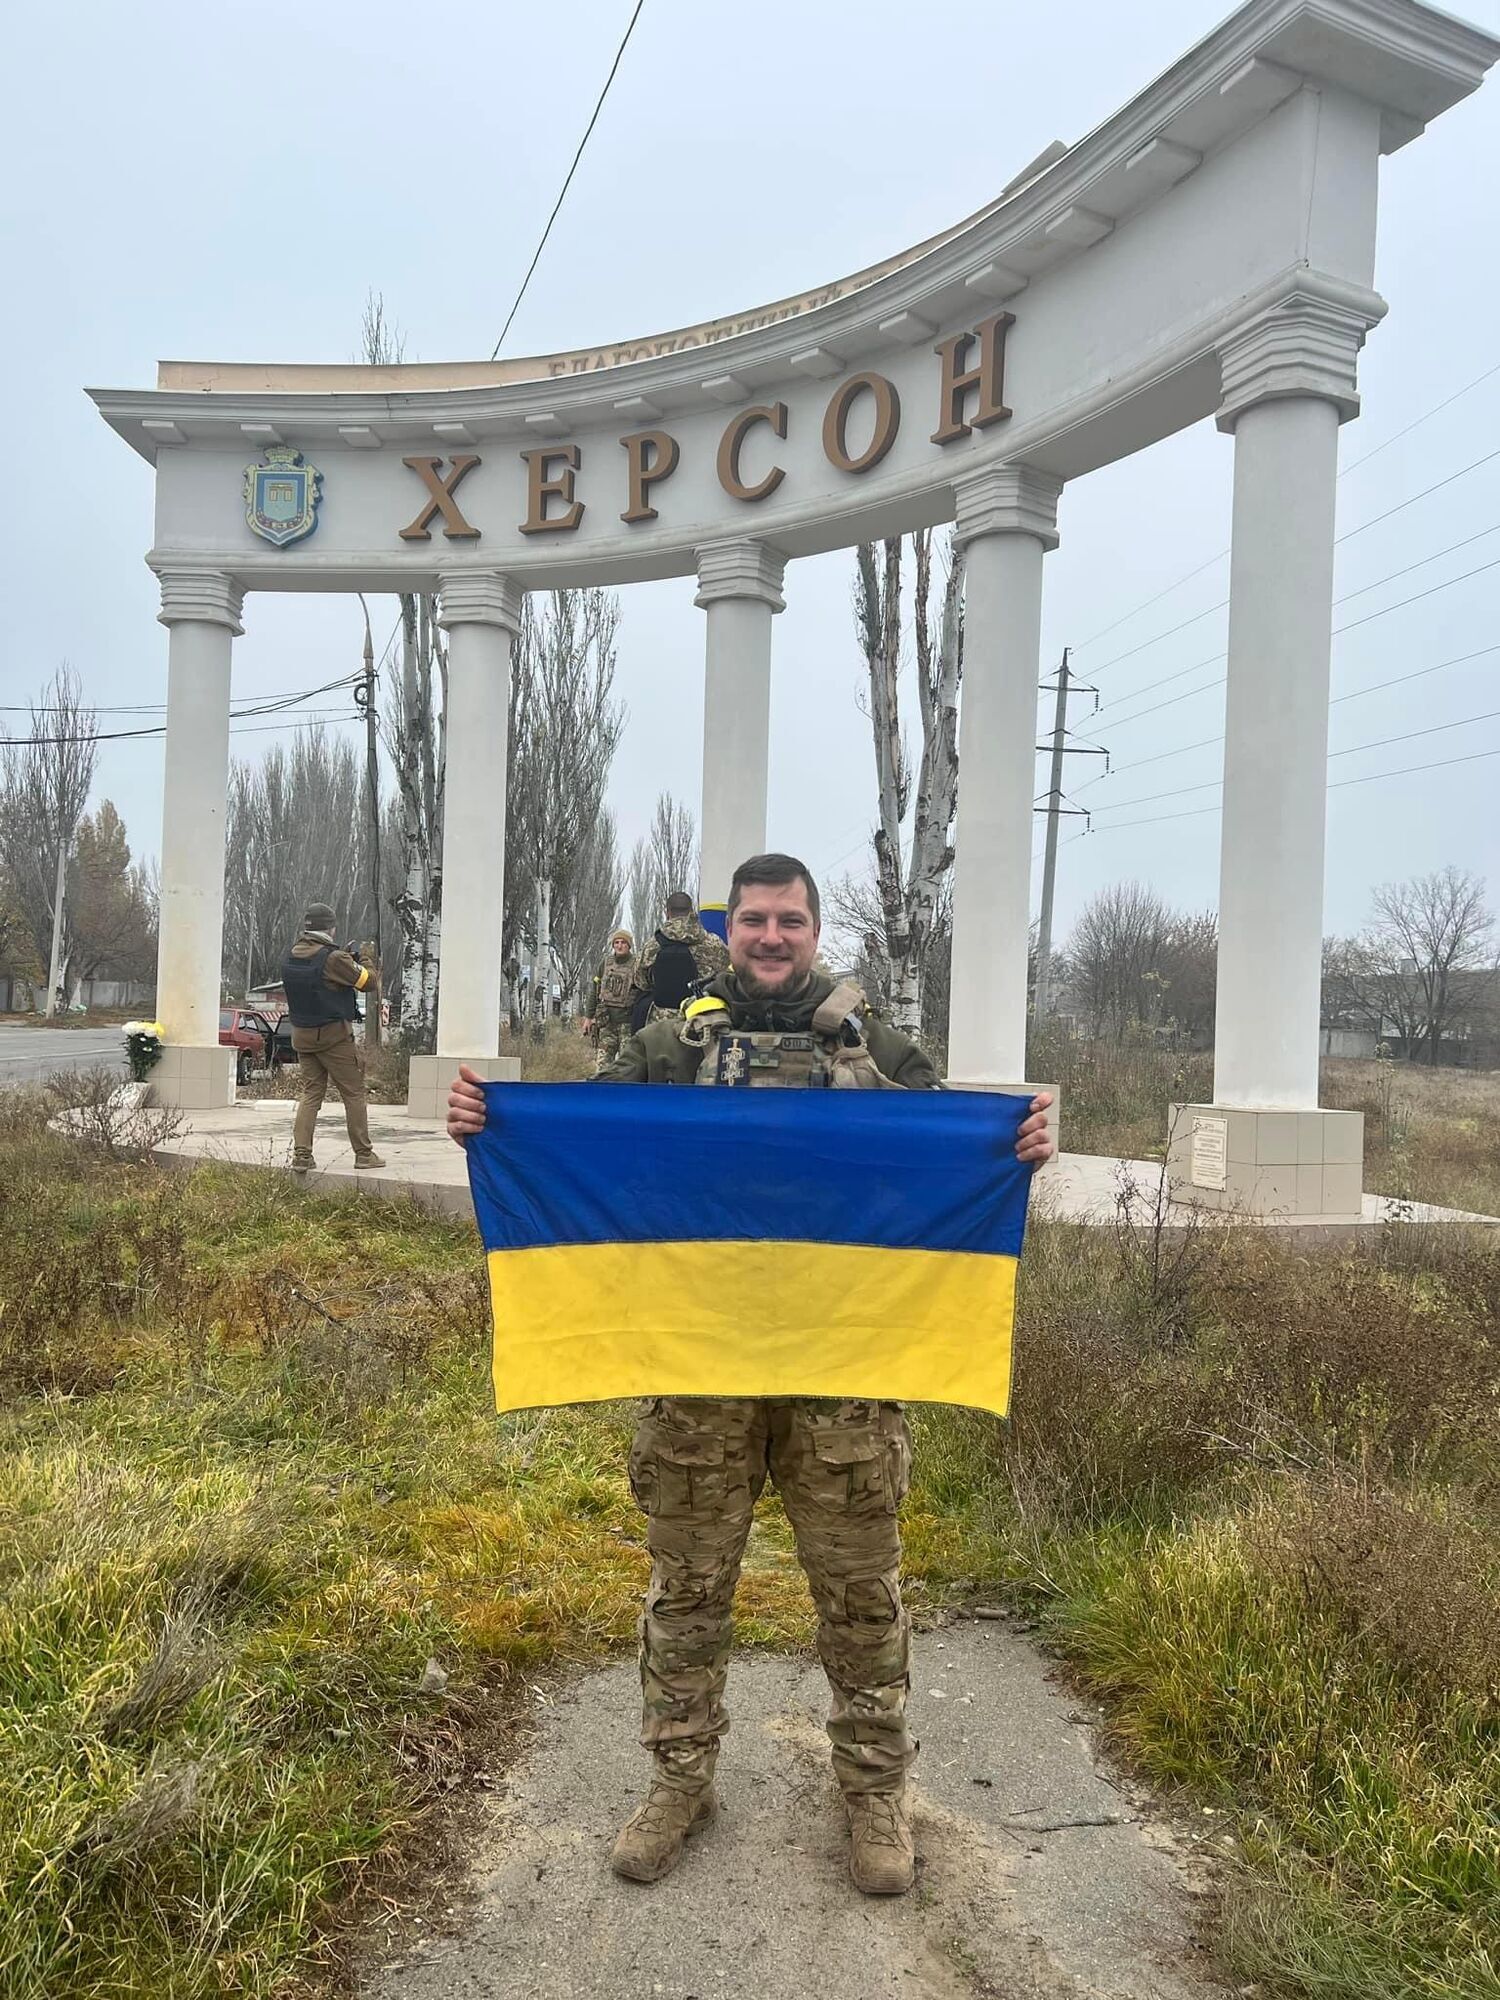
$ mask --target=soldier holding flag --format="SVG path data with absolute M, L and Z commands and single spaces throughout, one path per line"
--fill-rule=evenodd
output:
M 715 1817 L 714 1772 L 728 1716 L 724 1698 L 734 1592 L 756 1498 L 769 1478 L 782 1494 L 819 1614 L 819 1651 L 831 1685 L 833 1762 L 849 1818 L 852 1880 L 865 1894 L 900 1894 L 913 1884 L 914 1852 L 905 1799 L 905 1776 L 917 1750 L 906 1723 L 909 1623 L 900 1595 L 898 1509 L 909 1475 L 910 1445 L 900 1405 L 872 1400 L 655 1398 L 643 1411 L 631 1455 L 632 1490 L 645 1515 L 653 1570 L 640 1630 L 644 1712 L 642 1739 L 654 1756 L 649 1795 L 621 1831 L 610 1860 L 618 1875 L 652 1883 L 675 1867 L 686 1839 Z M 773 1087 L 932 1090 L 942 1087 L 929 1059 L 916 1045 L 868 1013 L 858 993 L 815 971 L 821 914 L 816 883 L 795 857 L 768 853 L 736 869 L 727 906 L 729 967 L 695 1000 L 631 1036 L 599 1081 Z M 485 1128 L 486 1104 L 480 1078 L 463 1068 L 449 1093 L 448 1132 L 459 1143 Z M 1033 1099 L 1018 1133 L 1017 1158 L 1038 1165 L 1053 1153 L 1044 1093 Z

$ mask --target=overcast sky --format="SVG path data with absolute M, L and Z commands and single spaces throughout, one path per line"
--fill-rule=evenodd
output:
M 11 400 L 0 522 L 6 581 L 0 700 L 20 704 L 66 658 L 109 728 L 151 719 L 102 711 L 165 701 L 167 639 L 143 556 L 151 540 L 151 473 L 93 412 L 82 385 L 151 386 L 157 358 L 349 360 L 369 287 L 406 332 L 408 360 L 488 356 L 629 15 L 629 0 L 576 0 L 555 9 L 453 0 L 434 13 L 382 0 L 130 7 L 94 0 L 11 17 L 7 165 L 0 201 L 7 303 L 0 344 Z M 784 1 L 650 0 L 504 352 L 517 356 L 662 330 L 814 287 L 927 236 L 984 203 L 1053 138 L 1076 142 L 1216 23 L 1215 0 L 1055 0 L 1047 9 L 992 5 L 961 17 L 890 0 L 850 7 Z M 1062 931 L 1098 886 L 1134 876 L 1183 906 L 1212 906 L 1218 888 L 1216 792 L 1222 723 L 1222 675 L 1232 442 L 1203 425 L 1068 488 L 1046 577 L 1045 665 L 1067 644 L 1104 704 L 1091 739 L 1111 746 L 1115 776 L 1077 758 L 1068 785 L 1096 820 L 1067 822 L 1057 896 Z M 1331 742 L 1333 781 L 1435 763 L 1443 767 L 1330 792 L 1327 928 L 1363 922 L 1372 884 L 1456 861 L 1500 878 L 1499 747 L 1500 649 L 1374 694 L 1373 686 L 1499 643 L 1500 541 L 1500 454 L 1340 547 Z M 1359 467 L 1355 462 L 1500 362 L 1494 256 L 1500 81 L 1384 164 L 1377 285 L 1392 307 L 1362 361 L 1363 416 L 1342 431 L 1341 534 L 1500 448 L 1500 371 Z M 874 785 L 849 608 L 851 556 L 793 563 L 775 632 L 769 837 L 829 876 L 861 865 Z M 626 848 L 664 786 L 697 806 L 701 757 L 702 620 L 688 579 L 624 591 L 619 686 L 630 711 L 612 794 Z M 237 699 L 308 687 L 358 666 L 362 627 L 352 599 L 253 595 L 234 657 Z M 138 852 L 158 847 L 162 748 L 156 740 L 102 746 L 97 789 L 120 808 Z M 1500 0 L 1469 0 L 1469 18 L 1500 30 Z M 280 738 L 259 733 L 231 746 L 252 757 Z

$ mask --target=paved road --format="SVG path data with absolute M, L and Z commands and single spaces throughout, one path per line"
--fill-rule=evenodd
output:
M 0 1086 L 37 1083 L 52 1075 L 74 1070 L 104 1068 L 126 1073 L 122 1041 L 119 1028 L 73 1029 L 37 1027 L 16 1023 L 0 1022 Z
M 691 1844 L 677 1872 L 653 1888 L 618 1881 L 606 1868 L 610 1841 L 639 1796 L 648 1761 L 635 1742 L 640 1690 L 633 1663 L 536 1689 L 540 1729 L 489 1803 L 469 1882 L 442 1899 L 455 1913 L 391 1939 L 358 1986 L 365 2000 L 723 2000 L 750 1992 L 762 2000 L 1202 2000 L 1222 1995 L 1194 1943 L 1202 1865 L 1097 1763 L 1087 1720 L 1027 1639 L 999 1624 L 955 1624 L 915 1642 L 912 1709 L 923 1744 L 913 1791 L 920 1878 L 907 1898 L 863 1899 L 847 1879 L 847 1839 L 822 1727 L 827 1685 L 805 1659 L 739 1657 L 729 1679 L 734 1724 L 720 1761 L 721 1818 Z

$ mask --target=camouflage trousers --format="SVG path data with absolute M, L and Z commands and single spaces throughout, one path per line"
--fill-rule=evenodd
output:
M 618 1057 L 624 1041 L 630 1034 L 629 1017 L 625 1016 L 615 1020 L 603 1016 L 598 1020 L 595 1043 L 596 1057 L 596 1071 L 601 1071 L 610 1066 Z
M 644 1710 L 642 1743 L 656 1753 L 658 1776 L 691 1790 L 711 1779 L 720 1739 L 730 1725 L 724 1697 L 731 1640 L 731 1607 L 756 1500 L 769 1477 L 782 1497 L 818 1614 L 818 1651 L 833 1694 L 828 1722 L 835 1773 L 845 1793 L 896 1792 L 917 1749 L 907 1730 L 909 1623 L 899 1588 L 900 1544 L 897 1509 L 909 1481 L 911 1443 L 899 1405 L 866 1401 L 659 1399 L 646 1405 L 629 1455 L 632 1492 L 646 1517 L 653 1573 L 639 1628 Z

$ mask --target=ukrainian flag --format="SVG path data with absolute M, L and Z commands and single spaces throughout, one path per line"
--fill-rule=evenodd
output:
M 500 1083 L 486 1085 L 487 1126 L 467 1144 L 471 1190 L 488 1264 L 494 1327 L 493 1375 L 499 1411 L 640 1396 L 836 1397 L 943 1402 L 1007 1412 L 1015 1281 L 1032 1169 L 1015 1160 L 1016 1133 L 1029 1108 L 1023 1097 L 984 1093 L 769 1089 L 759 1090 Z

